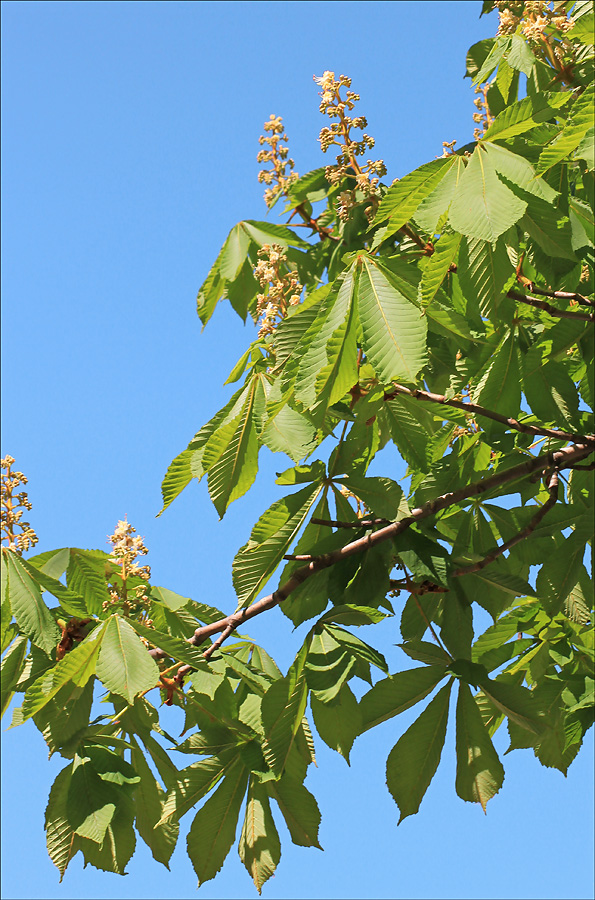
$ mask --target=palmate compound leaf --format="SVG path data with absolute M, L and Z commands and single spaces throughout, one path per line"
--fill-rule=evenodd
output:
M 388 756 L 386 771 L 388 788 L 400 810 L 399 824 L 408 816 L 416 813 L 439 764 L 446 733 L 450 695 L 453 679 L 451 679 L 438 693 L 418 718 L 401 737 Z
M 10 607 L 20 629 L 23 633 L 29 636 L 33 643 L 49 656 L 55 648 L 60 638 L 59 629 L 42 598 L 42 591 L 37 583 L 28 572 L 19 556 L 15 553 L 3 548 L 2 555 L 6 563 L 7 581 L 7 597 Z
M 456 749 L 457 761 L 456 790 L 459 797 L 468 802 L 479 802 L 485 813 L 487 803 L 501 788 L 504 778 L 504 770 L 474 698 L 467 684 L 460 681 L 456 715 Z
M 281 847 L 279 837 L 271 811 L 268 793 L 264 785 L 260 783 L 255 775 L 251 774 L 248 789 L 244 821 L 238 847 L 240 857 L 252 878 L 260 895 L 264 883 L 273 876 L 281 856 Z
M 232 568 L 233 581 L 240 606 L 247 606 L 275 571 L 304 522 L 322 489 L 322 484 L 314 484 L 275 502 L 260 518 L 253 528 L 249 542 L 237 552 Z
M 171 779 L 167 796 L 158 825 L 171 821 L 176 822 L 198 803 L 220 781 L 233 769 L 239 758 L 239 746 L 230 742 L 231 733 L 225 730 L 224 739 L 228 743 L 216 746 L 217 755 L 196 762 L 181 770 Z M 212 747 L 195 748 L 194 734 L 187 741 L 191 752 L 202 753 L 211 751 Z
M 241 760 L 237 759 L 229 770 L 221 784 L 196 814 L 187 837 L 187 851 L 198 878 L 198 886 L 215 877 L 220 870 L 234 842 L 240 809 L 246 790 L 249 773 Z
M 108 619 L 96 668 L 96 674 L 108 690 L 125 698 L 129 703 L 133 703 L 135 696 L 157 686 L 159 682 L 159 668 L 148 652 L 146 647 L 125 618 L 115 614 Z
M 506 187 L 498 177 L 495 166 L 485 150 L 481 146 L 477 146 L 461 178 L 450 207 L 449 222 L 453 230 L 473 239 L 494 242 L 521 218 L 527 208 L 527 204 Z
M 418 373 L 427 361 L 426 343 L 427 321 L 420 311 L 395 285 L 391 277 L 391 273 L 373 259 L 360 256 L 358 260 L 361 269 L 358 285 L 359 312 L 362 331 L 362 346 L 381 383 L 388 384 L 393 380 L 399 380 L 414 384 Z

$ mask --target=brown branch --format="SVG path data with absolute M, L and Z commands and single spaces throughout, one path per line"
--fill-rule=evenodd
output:
M 548 499 L 541 507 L 525 528 L 501 545 L 496 547 L 481 560 L 468 566 L 459 568 L 451 573 L 453 578 L 480 571 L 518 543 L 525 539 L 532 533 L 548 512 L 557 503 L 559 482 L 558 473 L 555 469 L 549 477 L 547 487 L 550 495 Z
M 476 404 L 468 403 L 454 399 L 448 399 L 444 396 L 418 389 L 410 389 L 396 383 L 392 392 L 384 395 L 385 400 L 393 399 L 397 394 L 403 394 L 422 401 L 432 402 L 462 410 L 466 412 L 492 419 L 520 432 L 533 435 L 541 435 L 564 441 L 581 442 L 595 446 L 595 435 L 586 435 L 572 434 L 556 429 L 550 429 L 522 423 L 514 418 L 510 418 Z
M 310 522 L 313 524 L 339 528 L 352 528 L 371 527 L 375 525 L 385 525 L 390 524 L 390 520 L 384 518 L 368 519 L 363 519 L 351 522 L 347 521 L 321 519 L 313 517 Z
M 455 504 L 460 503 L 510 482 L 517 481 L 534 473 L 546 471 L 551 468 L 559 470 L 566 468 L 590 455 L 594 451 L 586 444 L 577 443 L 556 451 L 552 451 L 490 476 L 458 490 L 444 494 L 413 510 L 409 516 L 355 540 L 336 550 L 313 559 L 293 572 L 288 581 L 271 594 L 242 609 L 222 619 L 198 628 L 188 642 L 197 647 L 214 634 L 225 632 L 226 637 L 246 621 L 281 603 L 298 587 L 310 577 L 323 569 L 385 541 L 393 539 L 415 523 Z M 210 655 L 215 651 L 209 647 L 203 655 Z M 221 637 L 216 643 L 218 648 L 225 638 Z M 188 670 L 182 668 L 179 673 L 182 677 Z
M 562 310 L 544 301 L 531 297 L 525 295 L 511 289 L 507 295 L 512 299 L 543 310 L 555 317 L 581 320 L 595 322 L 595 313 L 586 313 L 576 312 L 569 310 Z
M 536 286 L 534 283 L 530 282 L 527 286 L 531 293 L 556 299 L 574 301 L 583 306 L 595 307 L 595 301 L 591 300 L 576 292 L 552 291 Z

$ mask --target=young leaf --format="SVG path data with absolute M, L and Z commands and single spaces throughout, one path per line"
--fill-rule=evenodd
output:
M 388 756 L 386 771 L 388 788 L 400 811 L 399 823 L 408 816 L 416 813 L 438 766 L 446 733 L 450 693 L 452 685 L 452 679 L 438 693 L 418 718 L 401 737 Z
M 399 230 L 414 214 L 424 199 L 428 197 L 453 166 L 454 161 L 452 157 L 435 159 L 423 165 L 391 186 L 384 197 L 378 209 L 374 222 L 375 226 L 389 219 L 389 231 L 383 235 L 383 239 Z

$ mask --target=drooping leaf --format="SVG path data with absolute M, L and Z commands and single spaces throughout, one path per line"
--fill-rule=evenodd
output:
M 302 783 L 288 775 L 285 775 L 278 780 L 268 782 L 267 788 L 271 796 L 276 800 L 282 813 L 294 844 L 301 846 L 321 848 L 318 839 L 318 830 L 321 818 L 317 803 L 314 797 L 305 787 Z
M 349 754 L 354 741 L 362 727 L 361 711 L 355 696 L 347 684 L 343 684 L 336 696 L 330 701 L 326 703 L 321 702 L 314 694 L 311 698 L 311 707 L 315 725 L 318 732 L 327 745 L 342 755 L 349 765 Z
M 487 803 L 501 788 L 504 778 L 504 769 L 495 750 L 475 700 L 467 684 L 460 681 L 456 717 L 456 742 L 457 764 L 456 789 L 458 795 L 464 800 L 471 802 L 479 802 L 485 813 Z
M 445 737 L 452 680 L 439 691 L 417 719 L 405 732 L 391 751 L 387 760 L 387 786 L 400 811 L 399 823 L 408 816 L 416 813 L 439 764 Z
M 199 886 L 214 877 L 220 870 L 235 839 L 237 824 L 240 808 L 246 789 L 248 778 L 248 772 L 243 764 L 238 760 L 230 769 L 222 783 L 196 814 L 187 837 L 187 851 L 198 878 Z
M 281 855 L 280 841 L 270 808 L 269 800 L 265 786 L 251 776 L 248 791 L 244 821 L 238 848 L 241 859 L 252 878 L 260 895 L 264 883 L 273 876 Z

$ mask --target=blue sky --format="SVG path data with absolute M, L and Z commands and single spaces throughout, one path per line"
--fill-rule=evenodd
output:
M 443 141 L 472 139 L 473 92 L 463 79 L 466 48 L 496 30 L 494 16 L 479 18 L 480 2 L 51 2 L 12 2 L 2 4 L 3 448 L 27 475 L 40 551 L 63 546 L 106 548 L 106 537 L 124 514 L 146 539 L 154 583 L 232 611 L 231 561 L 258 514 L 278 496 L 273 474 L 290 464 L 264 451 L 256 487 L 219 521 L 203 484 L 191 486 L 159 520 L 160 482 L 169 462 L 230 395 L 221 385 L 253 334 L 223 305 L 203 334 L 195 310 L 195 295 L 231 226 L 243 218 L 266 218 L 256 158 L 263 121 L 272 113 L 283 115 L 299 174 L 325 163 L 316 139 L 323 124 L 312 76 L 328 69 L 351 76 L 390 180 L 441 154 Z M 487 816 L 454 794 L 454 735 L 449 733 L 441 766 L 418 814 L 396 828 L 398 812 L 384 785 L 385 756 L 413 717 L 411 712 L 356 740 L 350 767 L 318 741 L 318 764 L 307 780 L 322 809 L 321 842 L 326 852 L 293 847 L 281 826 L 282 859 L 276 878 L 263 889 L 268 898 L 584 898 L 592 895 L 592 733 L 567 778 L 536 763 L 528 750 L 506 756 L 504 790 L 489 804 Z M 51 782 L 64 763 L 60 758 L 46 762 L 45 744 L 32 724 L 6 732 L 3 724 L 3 897 L 8 898 L 151 898 L 195 896 L 196 880 L 181 839 L 168 874 L 140 843 L 126 878 L 99 872 L 74 860 L 62 884 L 44 849 L 43 815 Z M 279 609 L 251 622 L 249 632 L 286 668 L 301 642 Z M 257 895 L 233 848 L 221 874 L 198 892 L 204 898 L 252 897 Z M 393 645 L 399 638 L 392 624 L 378 639 L 394 670 L 406 666 Z M 504 751 L 507 737 L 497 734 L 497 746 Z

